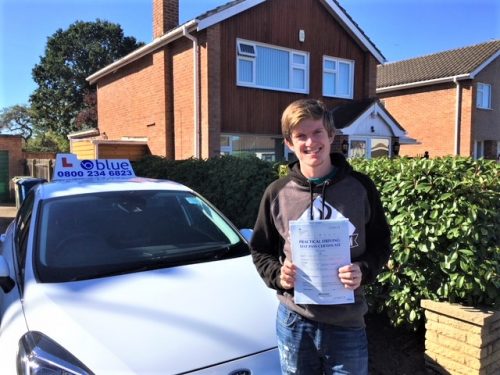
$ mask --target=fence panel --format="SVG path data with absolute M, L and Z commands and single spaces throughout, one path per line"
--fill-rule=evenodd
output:
M 55 160 L 51 159 L 26 159 L 26 174 L 32 177 L 43 178 L 47 180 L 47 181 L 51 181 L 53 177 L 53 171 L 55 163 Z

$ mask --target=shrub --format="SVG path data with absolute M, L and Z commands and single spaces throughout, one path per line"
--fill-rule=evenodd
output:
M 138 176 L 173 180 L 188 186 L 202 195 L 212 203 L 239 228 L 253 228 L 261 198 L 265 189 L 270 182 L 277 178 L 277 171 L 271 163 L 263 161 L 254 156 L 245 156 L 241 157 L 227 156 L 216 157 L 205 160 L 191 159 L 175 161 L 156 156 L 150 156 L 134 163 L 134 168 Z
M 372 308 L 381 311 L 386 311 L 395 326 L 406 325 L 416 330 L 423 321 L 420 299 L 455 302 L 471 306 L 483 305 L 498 308 L 500 300 L 500 283 L 499 274 L 500 254 L 499 245 L 500 211 L 499 164 L 491 161 L 447 157 L 428 160 L 424 159 L 390 159 L 353 160 L 352 164 L 356 169 L 369 175 L 374 181 L 381 193 L 381 197 L 391 227 L 393 252 L 386 268 L 379 276 L 376 283 L 368 288 L 368 294 Z

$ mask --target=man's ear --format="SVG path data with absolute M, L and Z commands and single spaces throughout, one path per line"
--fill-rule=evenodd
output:
M 293 147 L 293 143 L 291 142 L 292 141 L 285 138 L 284 141 L 284 142 L 288 148 L 292 149 Z
M 332 144 L 334 140 L 335 136 L 335 132 L 331 132 L 330 137 L 329 135 L 330 144 Z

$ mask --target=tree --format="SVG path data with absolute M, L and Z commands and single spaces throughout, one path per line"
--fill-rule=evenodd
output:
M 34 125 L 41 130 L 51 130 L 62 135 L 66 135 L 71 132 L 97 126 L 95 88 L 90 86 L 85 78 L 141 46 L 144 43 L 138 43 L 134 37 L 124 37 L 123 32 L 120 25 L 97 19 L 95 23 L 78 21 L 69 26 L 67 30 L 58 29 L 48 40 L 44 55 L 32 71 L 33 78 L 38 87 L 31 96 L 30 100 L 34 115 Z
M 27 141 L 25 145 L 24 150 L 30 152 L 52 152 L 56 153 L 61 152 L 69 152 L 70 148 L 69 145 L 69 141 L 66 136 L 61 135 L 49 130 L 45 132 L 38 132 L 35 130 L 33 137 Z
M 14 105 L 14 106 L 3 108 L 0 112 L 0 130 L 7 130 L 10 134 L 21 135 L 26 142 L 33 134 L 32 118 L 32 114 L 31 110 L 28 106 L 24 105 Z

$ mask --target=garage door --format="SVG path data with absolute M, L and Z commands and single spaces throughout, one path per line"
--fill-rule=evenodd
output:
M 7 202 L 9 199 L 9 164 L 8 166 L 9 159 L 9 155 L 8 151 L 0 150 L 0 202 Z

